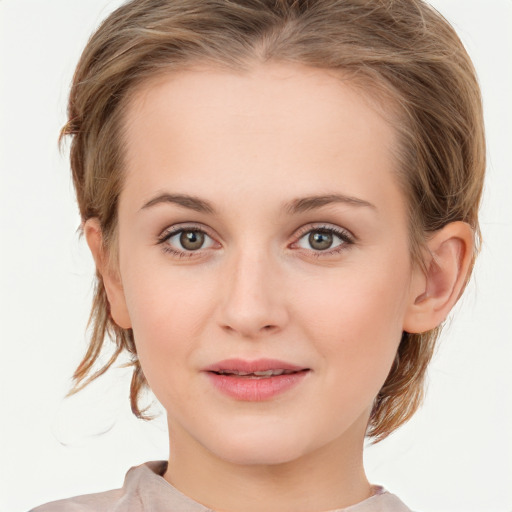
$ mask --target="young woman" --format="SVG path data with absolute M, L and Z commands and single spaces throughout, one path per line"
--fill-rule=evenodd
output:
M 72 170 L 85 235 L 98 269 L 89 349 L 75 375 L 77 390 L 108 369 L 116 358 L 96 367 L 107 335 L 116 343 L 116 356 L 127 350 L 132 359 L 131 404 L 135 415 L 145 417 L 139 394 L 148 386 L 166 409 L 170 444 L 169 459 L 129 470 L 123 489 L 47 504 L 36 511 L 91 510 L 354 511 L 408 511 L 398 497 L 367 481 L 362 456 L 365 436 L 378 442 L 410 418 L 421 402 L 425 373 L 441 326 L 469 279 L 479 241 L 478 210 L 485 166 L 485 149 L 480 95 L 472 64 L 454 31 L 441 16 L 421 1 L 248 1 L 134 0 L 115 11 L 92 36 L 78 65 L 69 102 L 69 119 L 62 136 L 70 136 Z

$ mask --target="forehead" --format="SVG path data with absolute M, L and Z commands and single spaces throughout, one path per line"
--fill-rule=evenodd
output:
M 222 180 L 235 190 L 250 188 L 255 192 L 272 186 L 273 190 L 301 193 L 300 186 L 318 189 L 305 192 L 327 193 L 336 185 L 345 189 L 341 192 L 356 196 L 366 193 L 362 184 L 367 181 L 378 187 L 396 165 L 393 153 L 396 143 L 395 131 L 368 99 L 341 74 L 294 64 L 266 63 L 243 72 L 228 71 L 211 68 L 197 68 L 165 74 L 148 81 L 133 94 L 128 104 L 125 119 L 126 157 L 127 178 L 139 192 L 161 189 L 165 180 L 171 180 L 173 187 L 180 188 L 194 182 L 198 190 L 205 191 Z
M 351 120 L 355 131 L 371 118 L 373 123 L 380 116 L 380 127 L 389 132 L 388 122 L 392 119 L 394 107 L 391 98 L 381 100 L 383 89 L 376 84 L 361 86 L 362 80 L 357 81 L 342 71 L 315 68 L 300 64 L 283 62 L 269 62 L 256 64 L 245 70 L 236 70 L 209 66 L 205 64 L 160 74 L 143 81 L 129 96 L 126 112 L 128 134 L 134 120 L 156 114 L 175 114 L 172 120 L 181 122 L 194 121 L 193 117 L 197 112 L 204 122 L 207 115 L 216 124 L 222 116 L 226 117 L 232 113 L 236 114 L 246 129 L 256 125 L 257 119 L 265 124 L 268 131 L 274 128 L 281 128 L 292 117 L 297 128 L 310 121 L 320 121 L 327 129 L 343 123 L 342 113 L 335 107 L 341 107 L 348 117 L 355 113 L 361 121 L 357 125 L 354 115 Z M 305 135 L 314 136 L 311 130 Z

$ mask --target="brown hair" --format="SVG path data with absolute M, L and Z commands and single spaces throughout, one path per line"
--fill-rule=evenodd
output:
M 485 165 L 485 144 L 480 92 L 472 63 L 454 30 L 440 14 L 421 0 L 132 0 L 113 12 L 101 25 L 88 42 L 76 70 L 69 99 L 68 120 L 60 135 L 72 137 L 70 155 L 73 177 L 82 221 L 95 217 L 100 221 L 106 251 L 115 251 L 117 204 L 122 185 L 123 157 L 122 120 L 130 95 L 150 77 L 205 62 L 234 69 L 244 69 L 254 62 L 283 61 L 339 71 L 362 90 L 376 92 L 386 110 L 393 106 L 395 125 L 400 137 L 397 171 L 408 201 L 411 230 L 411 249 L 415 261 L 420 262 L 419 250 L 428 235 L 453 221 L 465 221 L 474 229 L 476 248 L 480 238 L 478 215 Z M 392 368 L 375 401 L 367 432 L 377 442 L 413 416 L 422 399 L 425 375 L 439 332 L 439 328 L 420 334 L 404 333 Z M 90 319 L 91 337 L 87 352 L 74 375 L 74 393 L 105 372 L 124 350 L 130 352 L 134 369 L 130 393 L 132 409 L 136 416 L 146 418 L 138 403 L 139 394 L 147 384 L 138 359 L 132 331 L 122 329 L 112 321 L 101 275 L 97 273 L 95 296 Z M 107 335 L 117 347 L 109 361 L 95 371 Z

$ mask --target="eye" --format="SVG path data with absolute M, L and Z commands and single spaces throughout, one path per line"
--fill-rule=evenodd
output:
M 323 252 L 329 254 L 336 253 L 345 248 L 346 246 L 354 243 L 354 238 L 349 232 L 340 228 L 323 226 L 312 229 L 310 229 L 303 234 L 298 235 L 301 236 L 296 243 L 298 247 L 303 249 L 312 250 L 318 253 Z
M 215 244 L 214 240 L 203 230 L 195 227 L 188 228 L 178 228 L 167 230 L 159 237 L 159 244 L 163 245 L 164 250 L 173 254 L 181 256 L 190 256 L 195 252 L 213 247 Z
M 175 242 L 179 240 L 181 247 L 187 250 L 194 251 L 200 249 L 204 244 L 206 235 L 202 232 L 198 231 L 182 231 L 179 233 L 168 239 L 168 243 Z

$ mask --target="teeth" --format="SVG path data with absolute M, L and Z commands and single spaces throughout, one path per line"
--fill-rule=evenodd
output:
M 220 370 L 215 373 L 223 375 L 229 375 L 250 376 L 265 377 L 274 376 L 278 376 L 284 374 L 290 374 L 295 372 L 291 370 L 277 369 L 272 369 L 264 371 L 246 372 L 235 370 Z
M 265 376 L 278 375 L 282 375 L 284 372 L 284 370 L 269 370 L 265 371 L 253 372 L 255 376 Z

